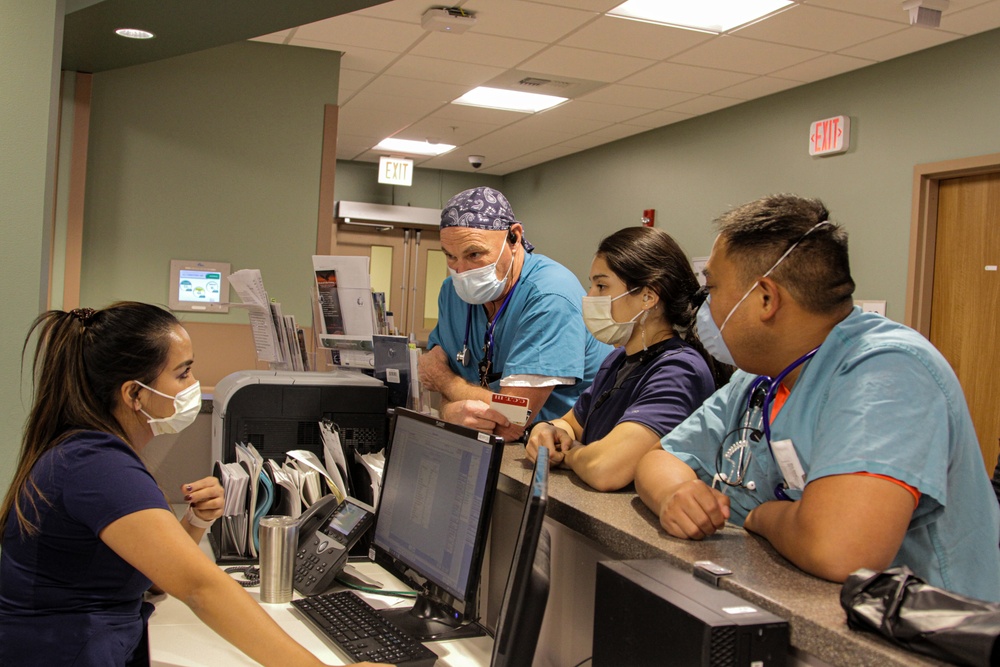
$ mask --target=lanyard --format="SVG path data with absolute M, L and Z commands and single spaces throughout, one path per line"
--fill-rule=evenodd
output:
M 794 361 L 787 367 L 773 380 L 766 376 L 762 376 L 757 379 L 752 387 L 758 386 L 769 385 L 763 399 L 761 407 L 763 413 L 762 418 L 765 438 L 770 450 L 771 436 L 770 424 L 771 420 L 770 412 L 775 394 L 786 376 L 794 370 L 809 360 L 817 353 L 819 346 L 816 347 Z M 758 385 L 761 380 L 764 380 Z
M 471 325 L 474 305 L 468 304 L 465 332 L 463 342 L 462 350 L 456 354 L 456 361 L 462 365 L 467 367 L 471 360 L 471 354 L 468 345 L 471 329 Z M 491 355 L 493 339 L 493 331 L 502 313 L 505 309 L 513 294 L 518 284 L 519 283 L 515 282 L 492 321 L 488 323 L 486 335 L 486 339 L 484 342 L 484 353 Z M 489 344 L 489 352 L 487 352 L 486 347 L 487 341 Z

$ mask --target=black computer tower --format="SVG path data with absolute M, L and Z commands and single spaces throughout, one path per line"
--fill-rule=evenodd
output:
M 607 667 L 656 665 L 703 667 L 763 667 L 784 666 L 787 660 L 789 637 L 788 622 L 731 593 L 697 579 L 690 573 L 661 560 L 600 561 L 597 565 L 593 643 L 593 667 Z

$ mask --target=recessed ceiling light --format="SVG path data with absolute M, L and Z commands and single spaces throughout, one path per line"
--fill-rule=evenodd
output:
M 609 16 L 638 20 L 705 32 L 722 33 L 751 22 L 794 4 L 793 0 L 698 0 L 694 3 L 690 0 L 628 0 L 608 12 Z
M 126 28 L 122 28 L 115 30 L 116 34 L 127 38 L 136 39 L 150 39 L 155 37 L 154 33 L 142 29 Z
M 529 93 L 481 86 L 472 90 L 452 102 L 456 104 L 484 107 L 530 113 L 541 111 L 565 102 L 569 98 L 533 93 Z
M 454 149 L 454 145 L 421 141 L 390 138 L 385 138 L 374 147 L 374 150 L 379 150 L 397 153 L 434 156 L 443 154 Z

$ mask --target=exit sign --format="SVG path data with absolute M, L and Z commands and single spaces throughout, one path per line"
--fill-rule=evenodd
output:
M 378 183 L 405 186 L 411 186 L 412 182 L 413 159 L 380 156 L 379 167 Z
M 809 139 L 809 155 L 818 156 L 842 153 L 847 151 L 850 147 L 850 118 L 846 116 L 838 116 L 811 123 Z

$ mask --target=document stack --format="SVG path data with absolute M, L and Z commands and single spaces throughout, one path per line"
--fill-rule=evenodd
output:
M 214 471 L 224 489 L 224 515 L 211 527 L 210 540 L 218 563 L 249 563 L 258 559 L 260 521 L 266 515 L 283 515 L 296 518 L 326 495 L 333 495 L 339 503 L 348 495 L 376 505 L 384 460 L 383 453 L 359 455 L 352 449 L 348 453 L 341 442 L 336 426 L 329 420 L 319 423 L 324 447 L 324 462 L 310 450 L 287 450 L 285 462 L 279 463 L 272 459 L 265 460 L 251 443 L 235 443 L 235 462 L 216 461 Z

